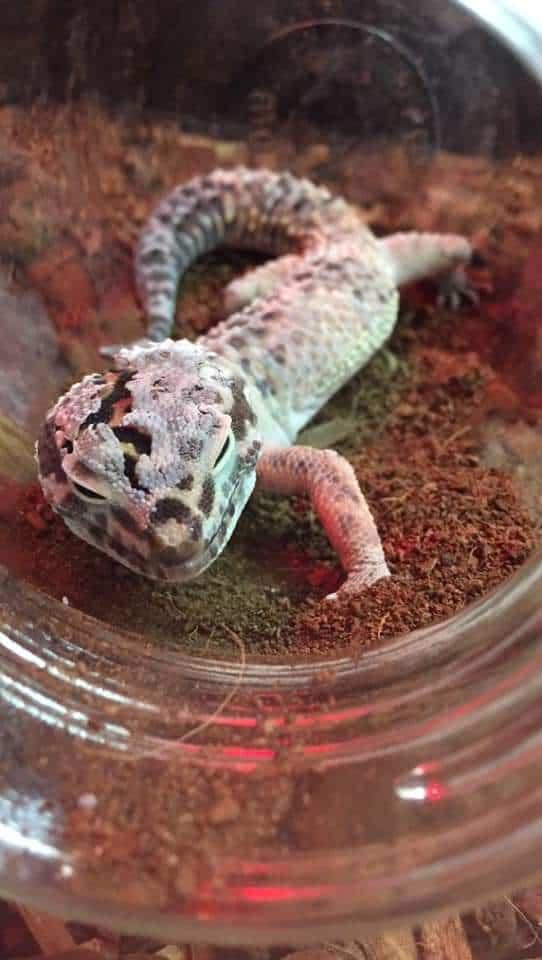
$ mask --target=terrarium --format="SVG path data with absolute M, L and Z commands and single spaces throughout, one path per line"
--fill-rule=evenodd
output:
M 524 884 L 540 870 L 542 763 L 541 491 L 542 457 L 541 199 L 542 25 L 525 3 L 340 0 L 181 2 L 63 5 L 46 0 L 2 10 L 0 224 L 2 375 L 0 382 L 0 770 L 0 888 L 2 895 L 71 918 L 171 940 L 227 944 L 302 943 L 408 923 Z M 100 347 L 142 338 L 146 322 L 134 285 L 133 254 L 142 226 L 160 198 L 189 178 L 241 167 L 291 173 L 347 198 L 378 238 L 404 231 L 461 234 L 474 246 L 466 296 L 452 306 L 429 280 L 402 288 L 399 320 L 386 344 L 303 428 L 297 442 L 315 449 L 333 448 L 349 461 L 373 511 L 391 575 L 356 595 L 326 603 L 344 576 L 307 499 L 255 489 L 226 548 L 200 577 L 181 585 L 142 577 L 72 534 L 42 499 L 33 447 L 47 410 L 74 381 L 109 368 Z M 174 336 L 194 342 L 224 319 L 224 288 L 265 261 L 261 251 L 217 248 L 192 264 L 179 286 Z

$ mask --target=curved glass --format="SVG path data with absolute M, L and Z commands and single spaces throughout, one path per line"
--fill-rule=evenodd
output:
M 237 658 L 193 657 L 136 632 L 128 619 L 123 629 L 92 615 L 33 587 L 9 558 L 0 575 L 0 894 L 69 917 L 174 941 L 250 944 L 308 942 L 412 923 L 435 911 L 451 911 L 527 883 L 539 870 L 542 839 L 542 556 L 540 549 L 503 585 L 450 619 L 353 658 L 349 656 L 250 658 L 242 637 L 234 637 Z M 214 158 L 263 159 L 279 147 L 294 165 L 304 149 L 319 147 L 324 171 L 347 169 L 355 143 L 362 139 L 366 162 L 397 142 L 420 171 L 436 166 L 440 148 L 459 159 L 471 153 L 496 166 L 514 155 L 527 163 L 539 147 L 529 119 L 541 108 L 537 86 L 505 49 L 509 45 L 532 70 L 542 73 L 541 34 L 522 7 L 489 2 L 431 3 L 298 4 L 297 14 L 266 2 L 248 17 L 242 1 L 215 5 L 164 4 L 164 30 L 146 22 L 143 3 L 107 50 L 90 11 L 78 26 L 65 24 L 66 45 L 56 47 L 49 73 L 49 124 L 70 121 L 75 179 L 41 186 L 71 201 L 80 184 L 87 199 L 114 186 L 92 183 L 93 158 L 111 148 L 110 140 L 84 137 L 92 106 L 61 102 L 91 93 L 116 99 L 122 122 L 176 108 L 184 115 L 187 150 L 195 172 Z M 2 416 L 13 425 L 3 458 L 3 523 L 9 527 L 19 503 L 12 488 L 33 476 L 25 441 L 67 372 L 39 306 L 15 286 L 5 293 Z M 541 441 L 536 413 L 539 392 L 530 354 L 515 361 L 535 379 L 519 418 L 523 432 L 507 462 L 533 510 L 540 508 Z M 5 93 L 11 120 L 10 158 L 15 171 L 24 124 L 43 122 L 35 90 L 10 61 Z M 488 418 L 487 456 L 497 464 L 508 448 L 510 424 Z M 134 150 L 126 153 L 138 195 L 155 175 Z M 100 259 L 100 245 L 83 217 L 78 236 L 87 257 Z M 73 325 L 82 355 L 70 344 L 69 371 L 91 359 L 75 315 Z M 304 85 L 314 29 L 323 53 L 308 90 Z M 181 15 L 186 29 L 179 42 L 186 54 L 181 71 L 168 33 Z M 46 269 L 31 253 L 28 260 L 34 285 L 41 289 Z M 380 84 L 353 73 L 360 50 Z M 142 50 L 153 67 L 143 78 L 137 72 L 132 53 Z M 357 199 L 365 186 L 351 172 L 345 192 Z M 111 57 L 111 73 L 90 69 L 93 57 Z M 142 143 L 168 139 L 156 119 L 158 133 L 138 132 Z M 38 253 L 48 248 L 46 202 Z M 76 283 L 72 257 L 66 256 L 63 278 Z M 9 297 L 18 295 L 17 323 L 10 324 Z M 525 259 L 538 240 L 534 229 L 525 239 Z M 88 182 L 79 177 L 82 142 Z M 470 69 L 478 87 L 459 85 Z M 54 317 L 55 301 L 49 285 L 47 307 Z M 536 289 L 514 293 L 536 299 Z M 134 199 L 131 220 L 141 219 Z M 493 28 L 493 37 L 471 13 Z

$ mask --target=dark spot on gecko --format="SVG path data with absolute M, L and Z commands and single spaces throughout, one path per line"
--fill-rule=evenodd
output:
M 274 360 L 280 365 L 284 365 L 286 362 L 286 352 L 284 346 L 280 346 L 271 350 L 271 354 Z
M 212 196 L 215 195 L 216 191 L 215 177 L 211 174 L 207 174 L 200 177 L 200 185 L 206 191 L 208 196 Z
M 334 483 L 334 497 L 342 502 L 349 501 L 358 504 L 359 502 L 359 498 L 354 491 L 341 485 L 339 481 L 338 483 Z
M 203 247 L 206 237 L 204 227 L 198 215 L 197 204 L 189 214 L 183 219 L 182 226 L 183 234 L 177 234 L 179 242 L 184 242 L 186 251 L 187 245 L 191 245 L 192 251 L 203 252 Z
M 257 463 L 258 455 L 262 445 L 259 441 L 255 441 L 248 447 L 245 458 L 241 458 L 242 465 L 246 465 L 250 467 L 254 466 Z
M 203 448 L 203 442 L 194 437 L 190 437 L 186 438 L 181 438 L 179 444 L 179 453 L 182 458 L 194 462 L 199 458 Z
M 244 454 L 238 453 L 238 471 L 244 472 L 247 468 L 251 468 L 255 465 L 257 458 L 257 453 L 252 446 L 249 446 Z M 237 480 L 238 472 L 235 477 Z
M 178 267 L 186 266 L 193 260 L 195 252 L 195 243 L 194 238 L 185 233 L 180 233 L 176 232 L 176 241 L 178 249 Z M 190 230 L 190 221 L 184 219 L 182 226 L 183 230 Z
M 308 469 L 308 465 L 307 461 L 303 458 L 295 461 L 293 467 L 295 474 L 299 476 L 306 476 Z
M 235 504 L 233 500 L 234 499 L 232 499 L 229 504 L 226 511 L 226 515 L 233 517 L 235 513 Z
M 169 497 L 164 497 L 155 504 L 151 514 L 151 519 L 157 523 L 164 523 L 171 519 L 178 520 L 182 522 L 186 522 L 192 518 L 192 511 L 186 504 L 179 500 Z
M 339 526 L 342 534 L 346 537 L 350 536 L 352 531 L 353 526 L 355 523 L 355 517 L 349 514 L 339 515 L 338 520 Z
M 150 455 L 151 451 L 151 439 L 149 435 L 142 432 L 131 427 L 114 427 L 113 432 L 117 438 L 121 443 L 133 445 L 138 454 L 145 454 Z
M 193 486 L 194 480 L 193 475 L 188 473 L 177 483 L 176 487 L 180 490 L 191 490 Z
M 107 513 L 102 510 L 95 510 L 92 516 L 92 522 L 94 527 L 102 530 L 106 530 L 108 525 Z
M 212 557 L 216 556 L 220 551 L 220 547 L 223 542 L 226 531 L 227 525 L 224 520 L 219 527 L 209 547 L 209 555 Z
M 246 436 L 247 430 L 247 423 L 254 424 L 256 419 L 254 414 L 245 396 L 242 382 L 239 378 L 235 378 L 232 382 L 231 387 L 233 398 L 233 403 L 230 412 L 232 423 L 232 430 L 236 439 L 242 439 Z
M 291 209 L 297 213 L 301 212 L 308 204 L 308 196 L 302 196 L 292 205 Z
M 61 464 L 61 457 L 55 441 L 56 430 L 52 421 L 46 421 L 42 426 L 38 439 L 38 454 L 40 471 L 43 476 L 48 476 L 53 475 L 58 482 L 65 482 L 66 478 L 64 471 Z
M 213 507 L 215 496 L 215 486 L 212 477 L 208 476 L 204 480 L 201 494 L 199 499 L 198 506 L 204 516 L 209 516 Z
M 278 193 L 286 197 L 290 194 L 294 187 L 294 183 L 292 175 L 285 170 L 278 175 L 277 182 Z
M 134 533 L 139 533 L 139 527 L 133 516 L 124 508 L 116 505 L 111 508 L 112 515 L 119 524 L 122 527 L 127 531 Z
M 246 343 L 245 338 L 237 334 L 229 337 L 229 344 L 235 349 L 239 350 L 245 347 Z
M 140 265 L 147 267 L 148 266 L 165 266 L 168 262 L 168 257 L 166 253 L 159 249 L 153 249 L 141 254 L 140 254 L 138 258 Z
M 260 378 L 255 381 L 255 382 L 258 389 L 264 397 L 265 397 L 272 393 L 271 387 L 268 381 Z
M 127 370 L 119 374 L 110 394 L 104 397 L 98 410 L 90 414 L 81 425 L 80 430 L 83 431 L 92 425 L 100 423 L 108 423 L 111 418 L 114 406 L 121 400 L 127 399 L 131 401 L 131 395 L 126 386 L 132 378 L 133 374 L 133 370 Z
M 161 284 L 173 287 L 175 284 L 175 280 L 170 270 L 162 268 L 163 269 L 157 268 L 150 271 L 147 276 L 150 281 L 157 284 Z
M 97 544 L 103 544 L 106 538 L 106 531 L 100 528 L 94 524 L 88 524 L 87 528 L 88 532 L 92 537 Z
M 203 527 L 202 521 L 200 517 L 195 517 L 190 524 L 190 539 L 195 542 L 201 539 L 202 535 Z

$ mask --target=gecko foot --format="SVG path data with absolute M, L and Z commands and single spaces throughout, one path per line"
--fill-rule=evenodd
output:
M 328 594 L 323 600 L 333 602 L 359 596 L 369 587 L 381 580 L 386 578 L 390 578 L 391 574 L 384 560 L 371 566 L 365 565 L 362 570 L 351 571 L 348 575 L 346 579 L 336 592 Z
M 478 292 L 471 283 L 463 265 L 459 265 L 455 269 L 441 277 L 439 281 L 439 291 L 437 299 L 438 305 L 456 311 L 465 303 L 476 306 L 480 300 Z

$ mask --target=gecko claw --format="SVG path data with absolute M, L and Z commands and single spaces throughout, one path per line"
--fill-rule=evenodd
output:
M 452 271 L 439 279 L 439 291 L 437 299 L 438 306 L 447 308 L 456 311 L 462 307 L 465 303 L 475 306 L 479 304 L 480 300 L 479 294 L 470 281 L 464 268 L 461 264 Z

